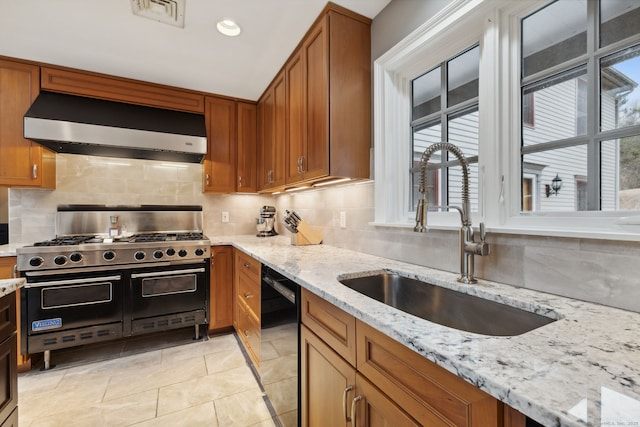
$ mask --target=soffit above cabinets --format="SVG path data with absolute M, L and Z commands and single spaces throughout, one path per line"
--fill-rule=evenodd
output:
M 147 4 L 156 16 L 180 14 L 179 0 L 121 0 L 99 1 L 63 0 L 52 2 L 22 0 L 2 2 L 3 7 L 0 16 L 0 56 L 19 58 L 189 89 L 252 100 L 258 99 L 326 4 L 327 0 L 184 0 L 184 28 L 165 24 L 154 19 L 142 19 L 132 13 L 132 3 Z M 373 19 L 391 0 L 333 0 L 336 4 Z M 216 29 L 217 22 L 227 18 L 235 20 L 242 28 L 242 34 L 233 38 L 223 36 Z

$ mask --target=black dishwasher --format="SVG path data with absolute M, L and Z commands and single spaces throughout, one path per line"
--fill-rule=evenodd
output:
M 267 397 L 267 403 L 275 421 L 286 427 L 294 427 L 299 425 L 300 368 L 299 339 L 300 307 L 299 308 L 300 286 L 276 271 L 263 265 L 262 270 L 261 297 L 261 334 L 260 377 L 263 388 Z

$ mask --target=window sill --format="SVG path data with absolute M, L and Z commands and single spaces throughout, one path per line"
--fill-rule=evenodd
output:
M 553 237 L 566 238 L 589 239 L 624 241 L 640 241 L 640 224 L 625 224 L 619 226 L 621 230 L 611 230 L 599 231 L 580 229 L 571 230 L 569 229 L 556 229 L 532 227 L 520 226 L 486 226 L 487 233 Z M 389 228 L 413 230 L 415 223 L 390 223 L 370 222 L 368 225 L 379 228 Z M 427 226 L 430 230 L 453 231 L 458 231 L 460 227 L 449 225 L 440 225 L 436 224 Z M 474 228 L 477 228 L 477 224 L 474 224 Z

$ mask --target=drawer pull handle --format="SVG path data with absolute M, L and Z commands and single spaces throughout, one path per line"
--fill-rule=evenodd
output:
M 38 175 L 38 169 L 36 164 L 34 164 L 32 168 L 32 175 L 33 179 L 37 179 Z
M 253 298 L 254 296 L 254 295 L 248 292 L 246 292 L 245 294 L 244 292 L 244 297 L 247 299 Z
M 357 411 L 356 410 L 357 402 L 362 399 L 362 396 L 357 396 L 352 400 L 351 411 L 351 416 L 352 426 L 356 427 L 357 426 L 356 419 L 356 415 Z
M 243 333 L 245 336 L 246 337 L 248 338 L 249 337 L 249 333 L 248 330 L 244 330 Z
M 342 400 L 343 404 L 343 412 L 345 419 L 346 422 L 352 421 L 351 420 L 350 416 L 349 418 L 347 403 L 347 396 L 349 391 L 353 390 L 353 386 L 350 385 L 345 388 L 343 392 L 343 396 Z
M 210 184 L 210 178 L 209 174 L 206 174 L 205 177 L 206 185 L 209 186 Z

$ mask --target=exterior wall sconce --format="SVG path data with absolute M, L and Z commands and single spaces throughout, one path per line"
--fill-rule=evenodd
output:
M 545 185 L 545 192 L 547 199 L 552 194 L 553 194 L 557 195 L 562 187 L 562 180 L 556 173 L 556 177 L 552 179 L 551 184 L 552 185 L 546 184 Z

